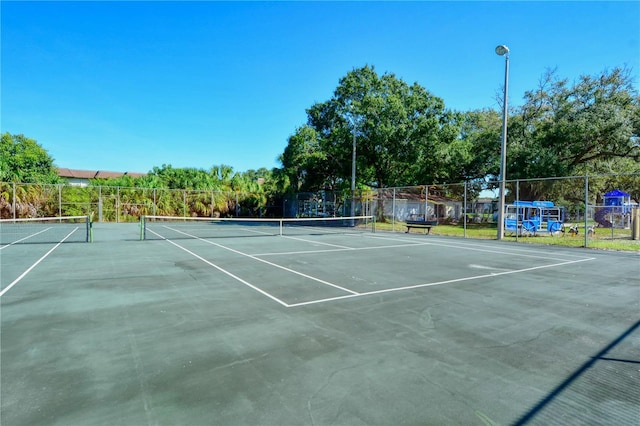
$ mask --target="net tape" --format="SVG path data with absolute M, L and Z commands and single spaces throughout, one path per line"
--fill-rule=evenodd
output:
M 296 218 L 274 219 L 242 218 L 219 218 L 152 216 L 142 216 L 141 221 L 141 239 L 145 240 L 158 239 L 211 238 L 231 238 L 265 236 L 312 235 L 358 233 L 375 232 L 375 222 L 372 216 L 339 217 L 323 218 Z
M 18 244 L 25 244 L 71 242 L 91 242 L 91 221 L 89 216 L 64 216 L 60 217 L 32 218 L 8 219 L 0 219 L 0 245 L 4 246 Z

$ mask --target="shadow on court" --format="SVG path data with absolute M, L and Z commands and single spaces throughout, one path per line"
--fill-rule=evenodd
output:
M 407 425 L 584 424 L 634 424 L 640 403 L 638 375 L 640 287 L 638 254 L 596 251 L 388 233 L 337 235 L 140 241 L 138 224 L 96 224 L 93 243 L 15 246 L 0 251 L 1 287 L 13 286 L 0 298 L 2 425 L 158 424 L 221 425 Z
M 582 365 L 514 424 L 519 426 L 533 422 L 545 424 L 551 424 L 564 417 L 567 411 L 572 412 L 572 418 L 582 424 L 633 424 L 640 422 L 640 386 L 638 382 L 640 358 L 638 351 L 628 342 L 625 346 L 625 340 L 633 338 L 637 341 L 640 337 L 634 334 L 640 326 L 640 321 L 638 321 L 594 356 Z M 595 388 L 600 394 L 611 401 L 624 402 L 620 404 L 611 404 L 611 409 L 606 412 L 593 410 L 590 404 L 584 405 L 585 395 Z M 571 409 L 566 403 L 557 402 L 558 397 L 565 392 L 574 394 L 567 397 L 572 403 Z M 606 356 L 617 349 L 621 349 L 615 357 Z M 576 412 L 576 406 L 581 406 L 580 412 Z M 636 410 L 628 408 L 636 406 Z M 619 358 L 624 355 L 629 358 Z M 606 365 L 607 361 L 612 364 Z

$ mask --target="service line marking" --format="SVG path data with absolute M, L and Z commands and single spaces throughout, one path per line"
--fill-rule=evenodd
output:
M 429 245 L 475 251 L 514 256 L 535 258 L 549 260 L 558 260 L 559 256 L 564 256 L 574 258 L 579 258 L 580 260 L 595 259 L 568 253 L 563 253 L 557 254 L 545 252 L 537 250 L 509 247 L 508 249 L 503 247 L 496 249 L 483 245 L 468 244 L 452 242 L 446 243 L 432 240 L 429 242 L 423 244 Z M 367 236 L 367 238 L 391 240 L 394 241 L 412 241 L 411 239 L 373 236 Z M 531 253 L 539 253 L 545 255 L 529 254 Z
M 284 306 L 288 308 L 310 305 L 333 301 L 365 296 L 382 294 L 466 281 L 500 276 L 556 267 L 594 260 L 594 257 L 585 257 L 575 260 L 570 260 L 549 264 L 514 270 L 510 270 L 447 280 L 442 281 L 390 288 L 359 293 L 345 288 L 265 260 L 255 256 L 279 255 L 288 253 L 267 253 L 256 255 L 247 254 L 211 241 L 192 235 L 166 225 L 165 228 L 184 235 L 241 255 L 333 287 L 343 290 L 350 294 L 289 304 L 275 297 L 218 266 L 174 242 L 153 231 L 152 232 L 161 238 L 230 276 Z M 429 242 L 416 242 L 409 239 L 385 237 L 368 237 L 372 238 L 406 242 L 406 244 L 378 247 L 351 248 L 294 252 L 289 254 L 321 252 L 331 252 L 375 249 L 393 247 L 400 247 L 424 245 L 431 245 L 508 255 L 527 257 L 549 260 L 558 260 L 558 257 L 542 256 L 520 253 L 516 253 L 499 250 L 491 250 L 482 246 L 470 246 Z M 315 241 L 295 238 L 299 240 L 315 243 Z
M 182 246 L 169 239 L 164 238 L 163 236 L 151 230 L 147 230 L 158 236 L 164 240 L 211 266 L 234 279 L 258 292 L 267 297 L 286 307 L 289 307 L 289 304 L 264 291 L 256 286 L 239 277 L 215 264 L 209 261 L 201 256 Z
M 17 278 L 5 288 L 0 292 L 0 297 L 4 295 L 7 292 L 23 278 L 40 263 L 50 254 L 56 249 L 78 229 L 77 226 L 59 242 L 46 253 Z
M 306 278 L 338 289 L 355 295 L 359 294 L 359 293 L 329 282 L 294 270 L 254 256 L 208 240 L 184 232 L 174 228 L 166 227 L 169 229 L 182 234 L 215 246 L 232 252 L 258 261 L 269 265 Z
M 401 244 L 397 244 L 381 246 L 375 246 L 355 248 L 331 249 L 302 250 L 297 251 L 283 252 L 278 252 L 256 253 L 252 256 L 273 256 L 286 255 L 305 254 L 328 253 L 347 251 L 356 251 L 373 250 L 397 248 L 412 247 L 420 246 L 424 245 L 428 245 L 431 243 L 417 242 L 415 243 Z M 314 243 L 315 241 L 296 238 L 299 240 Z
M 285 238 L 300 241 L 306 242 L 310 242 L 314 244 L 330 246 L 331 247 L 335 247 L 340 249 L 349 250 L 354 250 L 354 248 L 348 247 L 346 246 L 329 243 L 318 241 L 310 240 L 298 237 L 286 236 L 282 236 Z
M 7 244 L 2 246 L 0 246 L 0 250 L 1 250 L 12 245 L 19 243 L 33 237 L 52 229 L 51 227 L 50 227 L 30 235 L 23 238 Z
M 559 263 L 532 267 L 523 269 L 492 273 L 468 277 L 453 279 L 430 283 L 426 283 L 414 285 L 365 292 L 355 295 L 340 296 L 329 298 L 291 304 L 287 307 L 296 307 L 350 298 L 381 294 L 414 289 L 426 287 L 480 279 L 524 272 L 540 269 L 556 267 L 571 264 L 593 260 L 596 258 L 586 258 L 584 259 L 567 261 Z

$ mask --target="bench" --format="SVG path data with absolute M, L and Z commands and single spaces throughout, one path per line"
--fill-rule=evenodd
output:
M 407 220 L 406 223 L 407 229 L 406 233 L 410 233 L 411 228 L 424 229 L 426 234 L 430 234 L 430 232 L 431 228 L 437 225 L 437 221 L 414 220 Z

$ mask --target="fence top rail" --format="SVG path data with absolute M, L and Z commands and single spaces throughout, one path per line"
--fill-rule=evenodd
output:
M 66 186 L 82 188 L 92 187 L 95 188 L 118 188 L 123 189 L 146 190 L 180 191 L 197 192 L 210 192 L 223 194 L 227 193 L 252 193 L 261 194 L 261 192 L 255 192 L 241 191 L 230 189 L 225 190 L 221 189 L 187 189 L 148 187 L 109 185 L 94 185 L 90 184 L 84 187 L 78 187 L 67 182 L 54 184 L 40 183 L 16 182 L 8 182 L 0 181 L 0 184 L 27 185 L 46 186 Z M 636 176 L 640 177 L 640 173 L 605 173 L 603 174 L 566 176 L 542 177 L 519 179 L 505 179 L 505 182 L 519 182 L 549 180 L 596 178 L 603 177 L 627 177 Z M 493 183 L 498 184 L 500 180 L 470 179 L 466 181 L 412 185 L 405 185 L 396 187 L 380 188 L 372 188 L 373 191 L 397 188 L 406 188 L 430 186 L 435 186 L 460 185 L 477 182 L 487 184 Z M 341 191 L 332 191 L 336 193 Z

